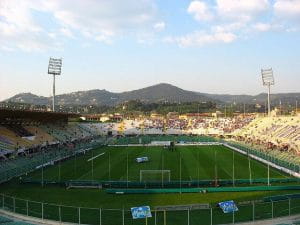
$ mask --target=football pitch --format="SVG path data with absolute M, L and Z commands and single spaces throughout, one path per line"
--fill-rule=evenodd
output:
M 179 206 L 211 203 L 212 209 L 205 209 L 170 211 L 166 212 L 157 210 L 147 224 L 191 225 L 201 224 L 214 224 L 231 223 L 233 217 L 223 214 L 218 207 L 212 207 L 218 202 L 228 200 L 234 200 L 238 202 L 248 202 L 239 204 L 239 212 L 234 219 L 238 222 L 252 220 L 254 215 L 255 219 L 272 218 L 272 206 L 270 202 L 261 202 L 255 203 L 255 216 L 252 205 L 247 201 L 260 200 L 264 197 L 278 195 L 297 193 L 297 190 L 226 192 L 151 194 L 128 194 L 119 195 L 106 193 L 106 189 L 78 188 L 67 189 L 64 183 L 71 180 L 84 181 L 126 181 L 131 182 L 150 181 L 160 181 L 164 182 L 181 180 L 186 181 L 224 179 L 228 180 L 235 179 L 251 179 L 268 178 L 268 167 L 257 161 L 253 160 L 222 145 L 198 146 L 176 146 L 173 151 L 161 146 L 105 146 L 81 153 L 71 158 L 43 168 L 1 185 L 1 192 L 5 195 L 0 202 L 4 207 L 19 213 L 36 217 L 67 222 L 110 225 L 127 224 L 137 225 L 145 224 L 145 220 L 139 221 L 131 219 L 130 207 L 148 205 L 153 209 L 157 206 Z M 288 206 L 288 201 L 276 202 L 274 216 L 281 216 L 290 214 L 286 207 L 291 207 L 291 213 L 300 213 L 299 200 L 295 199 Z M 271 178 L 286 178 L 288 175 L 270 167 L 269 174 Z M 29 183 L 25 184 L 19 181 L 27 178 L 40 181 L 44 180 L 51 181 L 43 186 L 39 183 Z M 149 162 L 139 163 L 135 160 L 140 157 L 148 157 Z M 158 171 L 158 173 L 145 173 L 141 178 L 141 171 Z M 15 196 L 15 200 L 8 196 Z
M 115 147 L 111 146 L 103 147 L 90 151 L 54 165 L 35 172 L 28 176 L 34 179 L 42 179 L 52 181 L 85 180 L 114 181 L 177 181 L 181 180 L 186 181 L 204 180 L 225 179 L 256 179 L 268 177 L 268 169 L 266 165 L 254 160 L 249 160 L 247 156 L 238 153 L 224 146 L 218 145 L 209 145 L 205 146 L 178 146 L 172 151 L 162 146 L 119 146 Z M 271 167 L 270 172 L 270 178 L 283 178 L 289 176 Z M 141 163 L 136 162 L 137 157 L 148 157 L 149 161 Z

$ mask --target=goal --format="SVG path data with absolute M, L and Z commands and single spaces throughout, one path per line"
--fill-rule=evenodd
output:
M 140 170 L 140 182 L 148 181 L 165 182 L 169 182 L 171 177 L 171 171 L 169 170 Z

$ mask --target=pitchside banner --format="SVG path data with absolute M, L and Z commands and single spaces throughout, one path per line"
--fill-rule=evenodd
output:
M 235 203 L 233 202 L 235 201 L 230 200 L 232 201 L 227 201 L 218 203 L 220 207 L 223 211 L 225 213 L 230 213 L 238 211 L 238 209 Z
M 133 219 L 141 219 L 143 218 L 152 217 L 151 211 L 149 206 L 143 206 L 139 207 L 135 207 L 131 208 L 131 211 Z

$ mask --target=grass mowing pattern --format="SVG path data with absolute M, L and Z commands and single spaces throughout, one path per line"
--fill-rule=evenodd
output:
M 171 169 L 171 180 L 180 180 L 180 157 L 182 168 L 181 176 L 183 180 L 214 179 L 215 175 L 215 162 L 217 163 L 218 179 L 232 179 L 233 153 L 235 160 L 235 179 L 245 179 L 249 178 L 248 160 L 245 156 L 235 152 L 223 146 L 177 146 L 174 153 L 161 147 L 106 147 L 100 148 L 61 163 L 44 169 L 44 179 L 53 180 L 59 180 L 59 170 L 61 180 L 69 180 L 73 179 L 86 180 L 96 179 L 103 180 L 127 180 L 127 157 L 128 159 L 128 179 L 134 181 L 139 181 L 139 170 L 144 169 Z M 215 203 L 220 201 L 232 199 L 237 201 L 244 200 L 260 199 L 264 196 L 291 193 L 296 191 L 252 192 L 192 194 L 172 194 L 140 195 L 136 194 L 130 195 L 108 195 L 103 190 L 83 189 L 68 189 L 55 185 L 50 185 L 43 188 L 37 185 L 21 185 L 16 178 L 8 183 L 1 185 L 1 192 L 21 198 L 43 202 L 52 203 L 45 205 L 45 218 L 59 220 L 58 209 L 54 204 L 58 204 L 94 208 L 104 208 L 102 212 L 102 225 L 113 225 L 122 224 L 122 208 L 125 208 L 125 224 L 144 224 L 144 221 L 132 220 L 128 209 L 133 206 L 146 205 L 154 206 L 161 205 L 174 205 L 204 203 Z M 190 224 L 210 224 L 210 210 L 192 210 L 190 214 Z M 166 212 L 167 224 L 178 225 L 187 224 L 187 211 Z M 94 224 L 99 224 L 99 209 L 81 209 L 81 223 Z M 252 178 L 267 178 L 267 166 L 251 159 Z M 70 207 L 61 207 L 62 221 L 78 222 L 78 209 Z M 240 210 L 236 217 L 236 221 L 246 221 L 252 219 L 252 205 L 240 205 Z M 270 218 L 270 203 L 261 203 L 257 205 L 256 219 Z M 213 209 L 214 220 L 212 224 L 217 224 L 232 221 L 232 216 L 222 214 L 219 209 Z M 29 215 L 41 217 L 41 204 L 32 202 L 28 206 L 30 206 Z M 287 202 L 275 204 L 275 215 L 287 215 L 286 207 Z M 26 212 L 24 201 L 16 200 L 16 211 L 22 213 Z M 292 213 L 300 213 L 300 200 L 292 200 Z M 275 169 L 270 169 L 270 178 L 279 178 L 286 176 Z M 139 164 L 135 162 L 135 157 L 148 156 L 151 162 Z M 163 224 L 164 216 L 163 212 L 156 212 L 157 224 Z M 41 179 L 41 170 L 27 175 L 37 179 Z M 13 203 L 9 198 L 4 201 L 7 208 L 12 208 Z M 154 224 L 154 218 L 148 220 L 148 224 Z M 87 160 L 98 155 L 92 162 Z M 106 210 L 109 208 L 114 208 L 119 210 Z M 109 170 L 109 160 L 110 162 L 110 173 Z M 94 169 L 92 174 L 92 164 Z
M 140 170 L 171 170 L 171 180 L 187 180 L 194 180 L 215 179 L 215 165 L 217 168 L 217 175 L 218 179 L 232 179 L 233 175 L 233 157 L 235 170 L 234 173 L 235 179 L 249 179 L 249 174 L 248 159 L 243 155 L 233 151 L 223 146 L 177 146 L 175 151 L 170 151 L 160 146 L 142 147 L 139 146 L 135 147 L 106 147 L 100 148 L 64 162 L 59 165 L 52 166 L 44 169 L 44 180 L 102 180 L 127 181 L 127 168 L 128 170 L 128 181 L 140 181 Z M 251 160 L 251 168 L 252 178 L 267 178 L 267 166 L 255 160 Z M 286 175 L 272 168 L 270 170 L 270 178 L 281 178 L 286 177 Z M 135 162 L 135 158 L 145 156 L 150 157 L 150 162 L 142 163 Z M 42 179 L 41 170 L 28 175 L 35 179 Z M 180 172 L 180 163 L 181 165 L 181 175 Z M 89 160 L 94 157 L 94 160 Z

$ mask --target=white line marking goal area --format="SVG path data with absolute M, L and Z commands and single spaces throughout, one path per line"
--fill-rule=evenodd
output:
M 101 153 L 87 160 L 87 162 L 88 162 L 97 158 L 105 154 L 105 152 Z
M 166 181 L 170 182 L 171 176 L 171 170 L 140 170 L 140 182 L 145 181 Z

